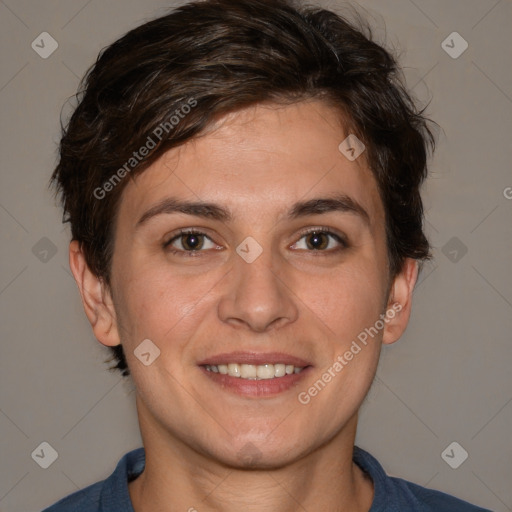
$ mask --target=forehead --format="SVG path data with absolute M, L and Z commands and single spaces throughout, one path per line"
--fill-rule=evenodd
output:
M 320 101 L 308 101 L 286 106 L 271 105 L 257 105 L 226 115 L 210 126 L 204 133 L 181 146 L 170 150 L 128 184 L 123 192 L 119 216 L 133 225 L 147 209 L 170 196 L 193 201 L 206 201 L 222 205 L 234 213 L 233 217 L 252 219 L 281 212 L 291 204 L 301 200 L 340 193 L 347 195 L 363 206 L 368 213 L 372 224 L 382 220 L 384 213 L 376 182 L 363 155 L 351 162 L 338 148 L 349 134 L 343 127 L 339 112 Z

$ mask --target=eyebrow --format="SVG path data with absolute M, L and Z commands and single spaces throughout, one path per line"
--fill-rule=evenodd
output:
M 163 200 L 146 211 L 136 223 L 136 228 L 138 228 L 152 218 L 158 215 L 178 213 L 225 222 L 230 222 L 234 219 L 234 215 L 228 209 L 217 204 L 199 201 L 197 202 L 185 201 L 170 197 Z M 317 198 L 295 203 L 284 217 L 288 220 L 292 220 L 308 216 L 336 212 L 341 212 L 354 214 L 358 216 L 363 220 L 365 224 L 370 225 L 370 216 L 360 203 L 345 194 L 341 194 L 335 196 L 323 198 Z

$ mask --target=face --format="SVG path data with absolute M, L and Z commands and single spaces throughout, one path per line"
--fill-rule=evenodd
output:
M 396 309 L 383 320 L 383 316 L 400 294 L 400 275 L 392 283 L 388 275 L 384 210 L 375 180 L 364 159 L 364 153 L 352 162 L 337 148 L 346 137 L 337 113 L 318 100 L 288 106 L 258 105 L 224 117 L 204 135 L 168 152 L 125 186 L 117 218 L 111 281 L 111 330 L 95 326 L 95 336 L 107 346 L 122 342 L 137 391 L 138 414 L 148 431 L 227 464 L 244 465 L 248 458 L 266 468 L 299 458 L 338 436 L 352 423 L 374 377 L 383 336 L 394 342 L 405 326 Z M 143 351 L 146 365 L 135 355 L 142 340 L 152 340 Z M 155 346 L 161 353 L 155 360 Z

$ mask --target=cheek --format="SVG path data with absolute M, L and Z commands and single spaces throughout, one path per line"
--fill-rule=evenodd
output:
M 297 400 L 302 405 L 309 407 L 309 415 L 323 417 L 322 428 L 334 431 L 356 413 L 368 391 L 375 375 L 380 353 L 382 329 L 375 328 L 382 312 L 386 282 L 378 265 L 367 265 L 362 259 L 356 264 L 352 264 L 338 270 L 321 282 L 321 286 L 309 287 L 309 303 L 304 299 L 310 306 L 318 326 L 325 332 L 327 342 L 323 345 L 320 357 L 321 365 L 308 382 L 298 390 Z M 325 418 L 325 408 L 330 410 L 329 417 Z M 303 293 L 308 293 L 305 288 Z
M 382 312 L 385 296 L 386 282 L 381 271 L 376 263 L 367 264 L 362 257 L 359 261 L 341 267 L 327 276 L 310 281 L 303 285 L 298 295 L 320 322 L 316 322 L 321 326 L 325 326 L 326 334 L 335 335 L 341 343 L 349 342 L 357 337 L 360 332 L 374 324 Z
M 209 293 L 220 277 L 215 273 L 206 273 L 195 277 L 180 275 L 174 270 L 160 266 L 146 266 L 138 266 L 136 271 L 124 274 L 120 292 L 119 313 L 118 318 L 123 328 L 122 343 L 133 350 L 138 343 L 147 338 L 153 341 L 160 349 L 165 357 L 165 352 L 181 352 L 192 337 L 200 321 L 200 317 L 205 315 L 205 310 L 214 311 L 212 300 L 213 294 Z

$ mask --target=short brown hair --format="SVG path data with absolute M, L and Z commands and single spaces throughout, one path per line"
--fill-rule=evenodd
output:
M 365 158 L 376 179 L 385 210 L 390 275 L 399 273 L 406 256 L 420 260 L 430 258 L 430 247 L 423 230 L 423 208 L 419 189 L 427 174 L 428 149 L 434 150 L 435 142 L 423 110 L 419 110 L 405 87 L 396 58 L 373 40 L 370 28 L 363 24 L 358 28 L 336 13 L 316 7 L 298 5 L 292 0 L 207 0 L 192 2 L 132 30 L 101 52 L 96 62 L 85 75 L 77 96 L 78 104 L 62 136 L 59 161 L 50 181 L 61 195 L 64 212 L 63 222 L 70 222 L 72 238 L 79 241 L 90 269 L 109 286 L 116 213 L 127 176 L 135 177 L 166 151 L 190 140 L 220 116 L 262 102 L 288 103 L 319 97 L 340 110 L 351 130 L 366 146 Z M 117 369 L 129 374 L 121 345 L 113 348 Z M 144 147 L 148 149 L 142 157 L 138 150 Z

